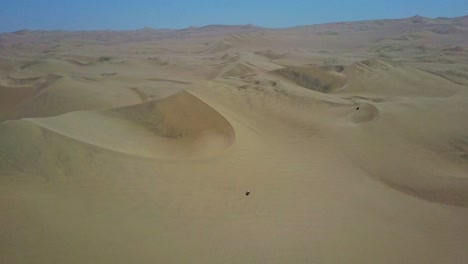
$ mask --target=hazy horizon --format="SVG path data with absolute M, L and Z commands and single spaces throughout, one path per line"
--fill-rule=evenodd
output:
M 173 2 L 161 1 L 103 1 L 96 3 L 89 0 L 78 2 L 51 0 L 39 3 L 38 2 L 16 1 L 7 0 L 0 9 L 0 33 L 12 32 L 25 29 L 51 31 L 56 30 L 73 31 L 106 30 L 134 30 L 146 27 L 161 29 L 182 29 L 192 26 L 199 27 L 209 25 L 240 25 L 251 24 L 266 28 L 284 28 L 305 25 L 320 24 L 334 22 L 348 22 L 383 19 L 398 19 L 410 17 L 417 15 L 430 18 L 445 17 L 460 17 L 468 14 L 465 1 L 457 0 L 446 1 L 442 4 L 438 1 L 370 1 L 366 0 L 354 1 L 322 1 L 313 3 L 297 0 L 288 2 L 286 6 L 276 1 L 271 2 L 259 1 L 253 3 L 243 0 L 234 2 L 224 1 L 207 1 L 200 3 L 186 0 Z
M 417 14 L 412 16 L 407 17 L 395 18 L 382 18 L 363 20 L 356 20 L 336 21 L 332 21 L 320 23 L 306 24 L 302 24 L 294 25 L 286 27 L 265 27 L 260 25 L 248 23 L 240 24 L 208 24 L 196 26 L 192 25 L 182 28 L 161 28 L 157 27 L 145 26 L 139 28 L 125 29 L 73 29 L 69 30 L 65 29 L 37 29 L 25 28 L 19 29 L 12 31 L 6 31 L 4 32 L 0 31 L 0 34 L 17 32 L 25 30 L 30 31 L 65 31 L 69 32 L 92 31 L 129 31 L 142 30 L 147 28 L 157 30 L 182 30 L 187 29 L 191 27 L 198 28 L 213 26 L 254 26 L 260 29 L 281 29 L 298 27 L 303 26 L 315 25 L 319 25 L 333 23 L 346 23 L 370 21 L 389 20 L 396 20 L 405 19 L 418 16 L 431 19 L 444 18 L 451 19 L 468 16 L 468 14 L 466 15 L 451 17 L 437 16 L 439 17 L 432 17 L 422 16 Z

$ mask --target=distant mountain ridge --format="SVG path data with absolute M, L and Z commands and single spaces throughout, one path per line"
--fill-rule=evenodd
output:
M 148 26 L 146 26 L 140 29 L 132 30 L 78 30 L 40 30 L 22 29 L 11 32 L 4 32 L 0 34 L 13 34 L 22 35 L 34 32 L 88 32 L 115 31 L 119 32 L 136 31 L 171 31 L 204 30 L 236 29 L 273 29 L 252 24 L 235 25 L 229 24 L 209 24 L 202 26 L 194 26 L 194 25 L 181 29 L 159 28 L 155 28 Z M 468 26 L 468 15 L 450 18 L 451 17 L 439 17 L 433 18 L 416 15 L 408 18 L 390 19 L 382 18 L 384 19 L 367 20 L 345 21 L 339 21 L 322 23 L 299 25 L 290 27 L 276 28 L 279 29 L 309 26 L 316 26 L 332 24 L 369 22 L 370 21 L 378 22 L 393 21 L 408 21 L 421 24 L 434 23 L 444 23 L 450 22 L 453 24 Z

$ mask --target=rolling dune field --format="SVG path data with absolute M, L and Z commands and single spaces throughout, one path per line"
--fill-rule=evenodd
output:
M 430 19 L 418 16 L 405 19 L 333 23 L 281 29 L 261 28 L 253 25 L 192 27 L 181 30 L 144 29 L 133 31 L 19 31 L 0 35 L 0 263 L 383 263 L 468 263 L 468 17 Z

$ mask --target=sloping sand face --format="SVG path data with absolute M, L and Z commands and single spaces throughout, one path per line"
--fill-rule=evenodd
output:
M 468 263 L 468 88 L 466 24 L 463 19 L 433 19 L 414 17 L 408 19 L 331 24 L 276 30 L 262 29 L 250 26 L 212 26 L 173 31 L 147 29 L 128 32 L 82 32 L 68 33 L 24 31 L 1 35 L 0 68 L 0 263 L 435 263 Z M 40 36 L 41 44 L 33 44 Z
M 94 111 L 74 112 L 57 117 L 47 118 L 28 119 L 24 121 L 38 125 L 41 129 L 45 129 L 81 142 L 101 148 L 139 157 L 165 159 L 174 159 L 195 158 L 207 155 L 213 155 L 225 149 L 233 143 L 235 135 L 233 129 L 226 119 L 209 106 L 187 92 L 183 91 L 169 97 L 147 103 L 104 111 Z
M 291 80 L 296 84 L 300 86 L 320 92 L 327 93 L 331 92 L 336 89 L 343 87 L 346 83 L 346 79 L 344 75 L 340 74 L 336 69 L 331 71 L 317 67 L 312 67 L 288 67 L 274 71 L 279 75 Z

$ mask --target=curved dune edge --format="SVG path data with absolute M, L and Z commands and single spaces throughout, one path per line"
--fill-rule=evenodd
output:
M 338 136 L 334 135 L 333 139 L 339 142 L 336 147 L 354 164 L 365 172 L 370 177 L 380 182 L 387 187 L 399 192 L 426 201 L 446 205 L 462 207 L 468 207 L 468 181 L 465 164 L 450 159 L 426 146 L 419 146 L 415 143 L 409 143 L 398 135 L 396 131 L 386 132 L 384 128 L 375 129 L 375 126 L 379 126 L 378 122 L 368 122 L 356 127 L 355 135 L 344 135 L 344 133 L 353 134 L 351 130 L 344 130 Z M 385 133 L 396 134 L 392 136 L 387 135 L 386 140 L 380 140 Z M 365 153 L 372 153 L 372 155 L 365 155 Z
M 47 90 L 51 84 L 62 78 L 62 76 L 51 74 L 38 78 L 33 78 L 32 83 L 28 80 L 25 85 L 20 81 L 16 81 L 19 83 L 16 85 L 4 85 L 0 84 L 0 120 L 10 118 L 15 118 L 20 115 L 20 109 L 21 105 L 26 104 L 31 101 L 36 97 Z
M 311 90 L 324 93 L 330 93 L 336 90 L 343 88 L 347 82 L 347 78 L 342 74 L 334 70 L 325 69 L 320 67 L 315 66 L 297 67 L 293 67 L 289 66 L 289 67 L 282 68 L 274 71 L 274 73 L 287 79 L 298 85 Z
M 467 193 L 468 189 L 468 180 L 459 178 L 452 177 L 447 183 L 441 186 L 433 186 L 433 188 L 422 188 L 419 186 L 415 186 L 398 183 L 385 179 L 379 179 L 386 185 L 393 189 L 424 200 L 437 203 L 468 208 L 468 201 L 467 203 L 468 195 Z M 436 181 L 448 180 L 445 178 L 441 178 Z
M 356 107 L 356 111 L 352 112 L 349 117 L 352 122 L 355 123 L 362 123 L 372 121 L 378 119 L 380 114 L 378 109 L 373 105 L 368 103 L 364 103 L 362 104 L 361 104 Z
M 357 160 L 355 157 L 351 159 L 372 177 L 376 179 L 394 190 L 430 202 L 453 206 L 463 207 L 468 208 L 468 180 L 464 168 L 435 154 L 426 154 L 418 153 L 414 151 L 411 155 L 421 155 L 422 162 L 417 164 L 411 165 L 412 160 L 406 160 L 401 157 L 387 157 L 393 161 L 393 164 L 382 164 L 378 161 L 380 157 L 370 157 L 365 160 Z M 378 152 L 374 148 L 373 152 Z M 387 149 L 392 147 L 387 146 Z
M 396 190 L 427 201 L 448 205 L 464 207 L 468 207 L 468 178 L 464 167 L 440 156 L 434 153 L 430 153 L 422 157 L 428 161 L 422 164 L 409 168 L 404 161 L 397 161 L 395 167 L 400 169 L 400 173 L 396 174 L 392 172 L 393 169 L 387 168 L 383 168 L 382 174 L 378 178 L 388 186 Z
M 356 151 L 351 151 L 345 148 L 341 149 L 355 165 L 363 170 L 370 177 L 380 182 L 387 187 L 410 196 L 433 203 L 468 208 L 468 179 L 462 168 L 454 164 L 439 157 L 422 156 L 421 159 L 427 159 L 427 162 L 415 165 L 409 165 L 413 160 L 405 160 L 401 157 L 385 157 L 393 162 L 393 164 L 383 162 L 379 152 L 384 152 L 393 147 L 390 146 L 383 147 L 381 146 L 373 147 L 363 144 L 361 148 L 367 148 L 374 153 L 374 157 L 368 157 L 362 156 L 362 152 Z
M 182 91 L 166 98 L 137 105 L 102 111 L 86 111 L 69 113 L 61 116 L 49 118 L 26 119 L 30 122 L 57 133 L 79 141 L 105 149 L 139 157 L 162 159 L 191 159 L 202 158 L 216 155 L 232 145 L 235 139 L 234 129 L 225 118 L 210 106 L 186 91 Z

